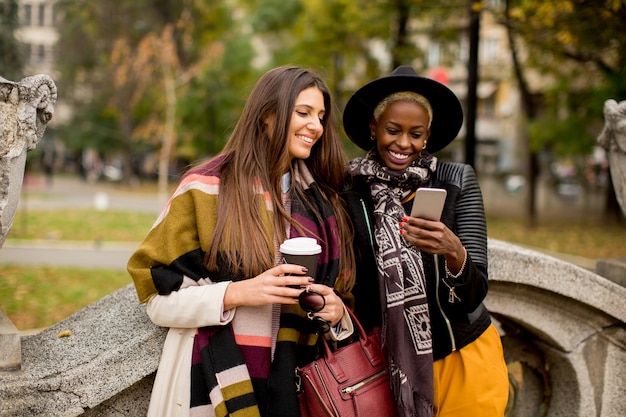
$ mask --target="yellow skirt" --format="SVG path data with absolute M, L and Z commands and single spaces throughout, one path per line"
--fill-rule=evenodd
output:
M 492 323 L 479 338 L 470 344 L 440 360 L 434 361 L 434 391 L 435 417 L 469 416 L 490 417 L 503 417 L 507 403 L 509 390 L 508 370 L 505 363 L 501 339 L 496 329 Z

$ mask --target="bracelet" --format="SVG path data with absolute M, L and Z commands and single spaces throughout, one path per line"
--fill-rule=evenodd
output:
M 464 252 L 465 254 L 463 262 L 461 267 L 458 273 L 456 274 L 452 274 L 448 267 L 447 262 L 447 261 L 444 256 L 444 261 L 446 276 L 450 278 L 455 279 L 459 278 L 462 274 L 466 265 L 467 259 L 467 251 L 464 247 Z

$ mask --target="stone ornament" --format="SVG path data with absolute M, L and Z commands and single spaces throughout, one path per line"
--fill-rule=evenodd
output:
M 0 248 L 4 244 L 13 220 L 22 185 L 27 152 L 36 148 L 44 133 L 47 125 L 53 116 L 54 108 L 57 98 L 57 89 L 55 84 L 49 76 L 41 74 L 24 78 L 18 82 L 13 82 L 0 77 Z
M 605 124 L 597 139 L 600 146 L 607 150 L 610 168 L 611 176 L 617 199 L 623 213 L 626 214 L 626 100 L 618 102 L 612 99 L 604 101 L 604 110 Z

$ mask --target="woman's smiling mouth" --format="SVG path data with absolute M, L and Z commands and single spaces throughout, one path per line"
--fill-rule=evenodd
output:
M 391 159 L 402 162 L 406 161 L 411 155 L 411 153 L 400 153 L 392 151 L 389 150 L 388 153 Z
M 313 144 L 313 138 L 306 136 L 300 135 L 296 135 L 297 138 L 304 142 L 308 144 Z

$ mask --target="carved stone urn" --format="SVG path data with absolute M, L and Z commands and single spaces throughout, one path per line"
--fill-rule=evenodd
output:
M 12 225 L 22 186 L 27 152 L 34 149 L 41 139 L 48 123 L 52 118 L 57 97 L 57 88 L 52 79 L 46 75 L 36 75 L 25 78 L 18 82 L 13 82 L 0 77 L 0 248 L 1 248 Z

